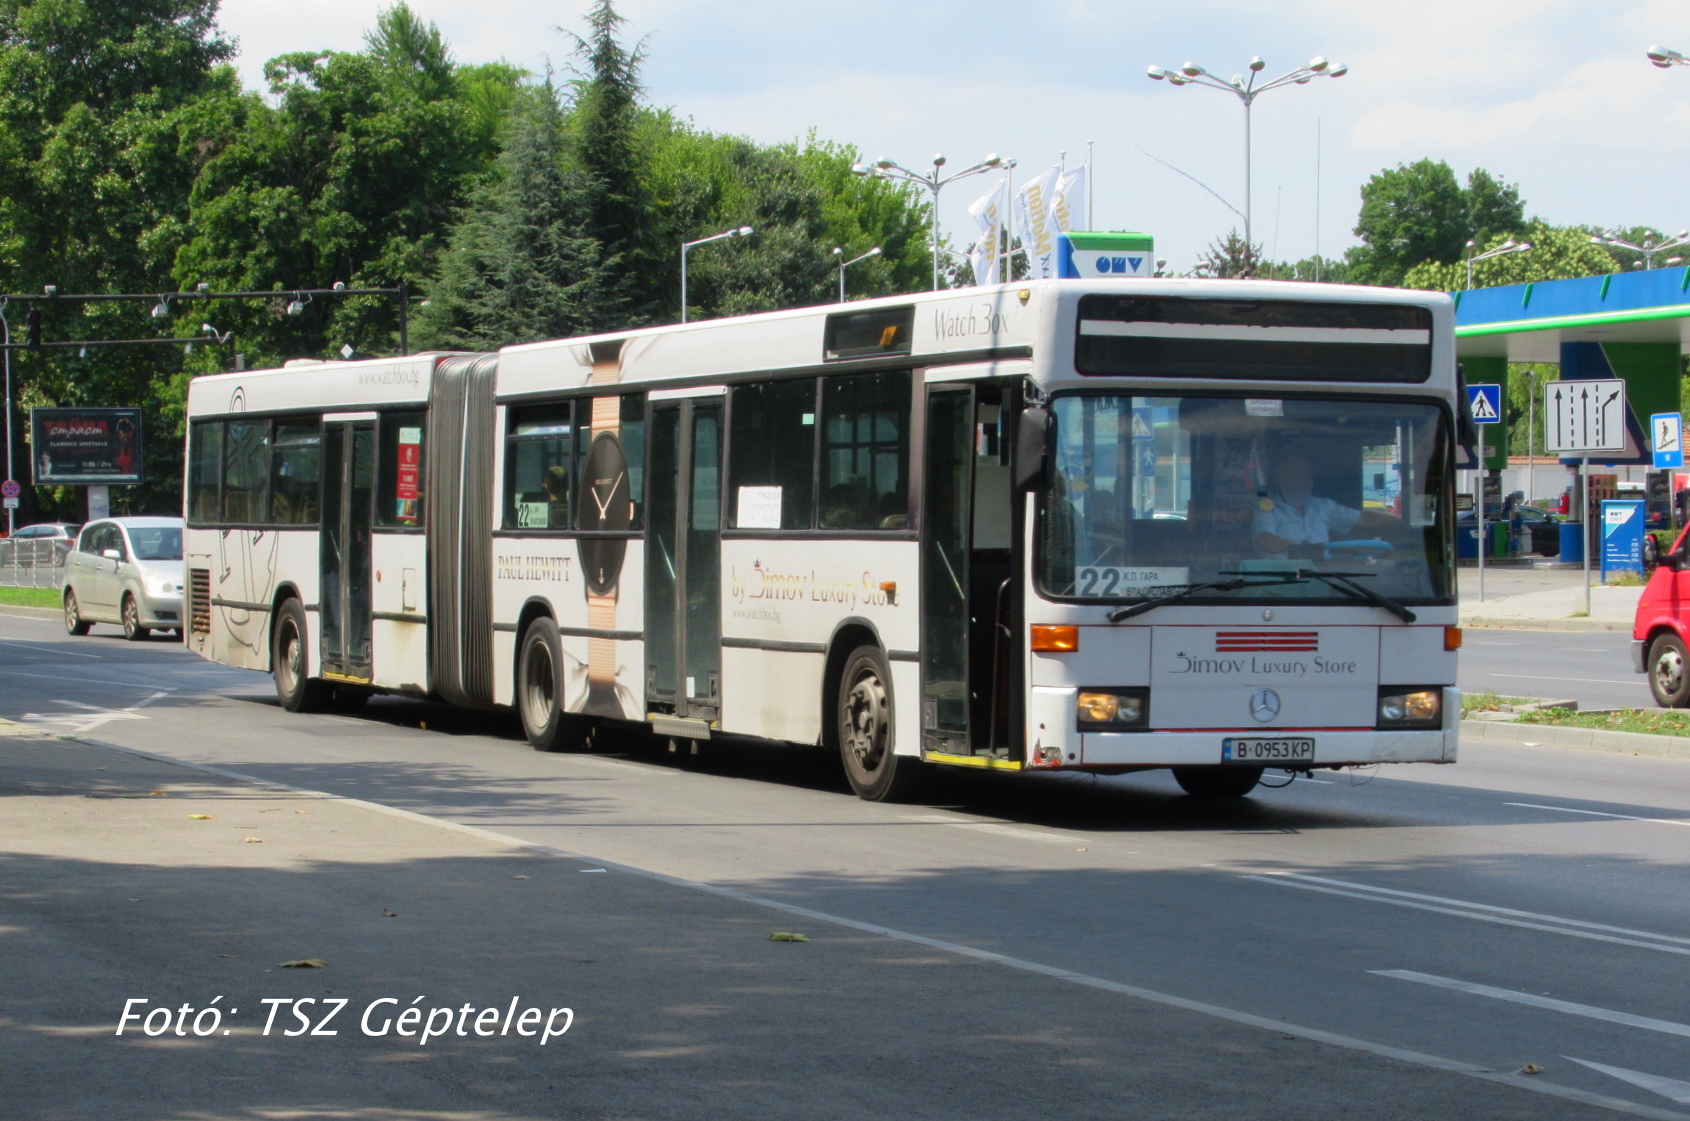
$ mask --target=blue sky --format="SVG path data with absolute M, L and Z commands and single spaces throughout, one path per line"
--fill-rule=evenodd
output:
M 1096 226 L 1149 231 L 1173 266 L 1184 270 L 1207 242 L 1239 222 L 1221 203 L 1142 153 L 1178 165 L 1242 208 L 1242 111 L 1222 92 L 1150 82 L 1144 67 L 1195 61 L 1226 77 L 1260 53 L 1273 76 L 1320 54 L 1351 66 L 1348 76 L 1270 92 L 1255 105 L 1255 237 L 1277 258 L 1305 257 L 1316 249 L 1316 132 L 1321 133 L 1319 247 L 1330 257 L 1352 243 L 1359 186 L 1378 169 L 1428 156 L 1446 160 L 1461 173 L 1480 165 L 1520 185 L 1530 212 L 1557 223 L 1652 224 L 1673 232 L 1690 224 L 1690 148 L 1669 142 L 1690 127 L 1690 67 L 1660 72 L 1641 53 L 1653 42 L 1690 51 L 1690 5 L 1666 0 L 1277 0 L 1020 0 L 822 3 L 809 0 L 623 0 L 632 36 L 646 36 L 649 97 L 708 128 L 771 141 L 817 133 L 917 167 L 942 151 L 957 168 L 992 152 L 1019 159 L 1022 176 L 1054 163 L 1065 148 L 1072 164 L 1096 141 Z M 535 70 L 568 61 L 570 42 L 557 25 L 579 28 L 586 0 L 412 0 L 413 9 L 439 24 L 461 61 L 507 60 Z M 373 0 L 224 0 L 221 24 L 242 42 L 241 71 L 255 88 L 265 58 L 300 49 L 356 49 L 382 4 Z M 988 186 L 984 179 L 957 183 L 945 193 L 941 221 L 959 242 L 967 204 Z

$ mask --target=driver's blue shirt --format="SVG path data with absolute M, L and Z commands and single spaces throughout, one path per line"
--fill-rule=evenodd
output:
M 1310 496 L 1299 511 L 1279 496 L 1262 500 L 1254 516 L 1254 534 L 1268 533 L 1294 543 L 1325 543 L 1349 533 L 1359 521 L 1361 512 L 1323 497 Z

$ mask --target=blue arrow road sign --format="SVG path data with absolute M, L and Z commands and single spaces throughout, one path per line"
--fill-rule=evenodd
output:
M 1653 468 L 1657 470 L 1678 469 L 1684 467 L 1684 456 L 1682 442 L 1682 414 L 1677 412 L 1652 414 L 1650 420 L 1651 442 L 1653 453 Z
M 1476 384 L 1467 386 L 1471 416 L 1475 424 L 1481 425 L 1501 423 L 1501 388 L 1499 384 Z

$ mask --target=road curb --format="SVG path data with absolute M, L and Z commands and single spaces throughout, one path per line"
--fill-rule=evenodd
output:
M 1460 625 L 1465 628 L 1579 632 L 1631 633 L 1633 625 L 1631 619 L 1572 618 L 1515 618 L 1472 617 L 1461 619 Z
M 1462 720 L 1460 726 L 1462 739 L 1656 757 L 1690 760 L 1690 737 L 1635 733 L 1501 721 Z

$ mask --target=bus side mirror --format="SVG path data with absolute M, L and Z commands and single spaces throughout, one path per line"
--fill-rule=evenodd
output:
M 1042 484 L 1045 480 L 1049 438 L 1052 423 L 1049 411 L 1041 406 L 1029 406 L 1020 413 L 1017 424 L 1015 452 L 1014 481 L 1018 490 L 1030 490 Z

